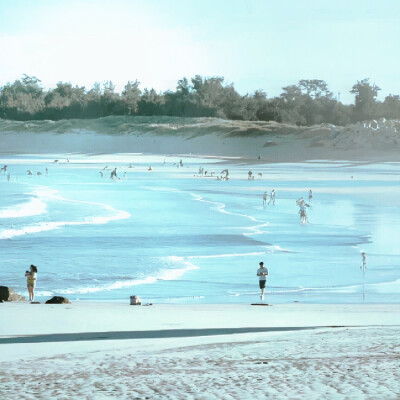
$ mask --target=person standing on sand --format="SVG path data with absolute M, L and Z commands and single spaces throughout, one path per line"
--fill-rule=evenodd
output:
M 267 192 L 264 192 L 263 197 L 263 204 L 265 207 L 267 200 Z
M 29 271 L 26 271 L 25 275 L 27 278 L 27 287 L 29 295 L 29 301 L 33 302 L 34 300 L 34 290 L 36 285 L 37 277 L 37 267 L 32 264 Z
M 260 262 L 259 265 L 260 266 L 258 270 L 257 271 L 257 275 L 259 278 L 259 286 L 261 290 L 261 294 L 260 299 L 263 300 L 264 298 L 264 291 L 268 274 L 268 269 L 265 267 L 263 262 Z
M 313 198 L 312 190 L 310 188 L 308 198 L 309 198 L 309 202 L 311 203 Z

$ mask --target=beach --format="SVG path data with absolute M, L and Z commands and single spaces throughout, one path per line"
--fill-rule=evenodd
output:
M 203 399 L 328 398 L 376 398 L 395 399 L 400 395 L 399 374 L 399 337 L 400 309 L 398 305 L 312 305 L 296 304 L 273 306 L 225 305 L 170 305 L 134 306 L 118 304 L 85 302 L 68 305 L 35 305 L 12 303 L 0 304 L 0 317 L 10 322 L 0 327 L 0 387 L 9 398 L 32 399 L 66 398 L 103 399 L 110 398 Z
M 398 174 L 399 162 L 396 132 L 387 129 L 379 134 L 359 127 L 350 134 L 343 128 L 322 127 L 297 131 L 293 127 L 213 120 L 180 125 L 175 123 L 152 124 L 147 133 L 122 124 L 109 134 L 91 125 L 79 130 L 72 122 L 12 123 L 1 127 L 0 164 L 8 167 L 0 176 L 0 246 L 3 257 L 0 285 L 9 286 L 26 296 L 24 272 L 32 262 L 39 267 L 35 305 L 25 301 L 0 303 L 0 395 L 18 399 L 323 399 L 397 399 L 400 395 L 399 375 L 400 279 L 398 268 L 399 196 Z M 256 271 L 262 259 L 269 270 L 265 298 L 261 302 Z M 300 224 L 296 200 L 302 197 L 309 202 L 309 224 Z M 52 305 L 43 303 L 53 295 L 67 296 L 72 304 Z M 276 190 L 276 203 L 263 205 L 262 194 Z M 140 295 L 144 305 L 129 306 L 129 295 Z M 367 273 L 360 269 L 362 251 L 367 252 Z M 114 180 L 109 177 L 115 167 L 118 175 Z M 223 170 L 229 170 L 229 180 L 223 179 Z M 307 196 L 310 188 L 314 195 L 311 203 Z

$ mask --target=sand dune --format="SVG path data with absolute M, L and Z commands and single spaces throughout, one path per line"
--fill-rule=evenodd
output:
M 310 127 L 300 127 L 273 122 L 229 121 L 212 118 L 142 117 L 107 117 L 94 120 L 40 121 L 21 122 L 0 120 L 0 153 L 109 153 L 140 152 L 158 154 L 184 154 L 226 156 L 239 156 L 256 163 L 261 156 L 260 162 L 275 162 L 329 159 L 372 161 L 400 161 L 399 121 L 384 121 L 377 125 L 369 123 L 357 124 L 346 127 L 338 127 L 328 124 Z

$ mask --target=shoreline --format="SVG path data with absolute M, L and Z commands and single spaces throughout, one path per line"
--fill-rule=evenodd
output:
M 400 325 L 400 304 L 304 304 L 300 303 L 280 304 L 271 304 L 267 307 L 258 307 L 251 304 L 160 304 L 133 306 L 126 303 L 118 303 L 103 301 L 74 301 L 69 304 L 31 304 L 27 302 L 7 302 L 0 304 L 0 317 L 4 320 L 9 320 L 8 324 L 0 327 L 0 345 L 4 343 L 4 338 L 34 336 L 50 334 L 63 334 L 99 332 L 154 332 L 162 330 L 171 331 L 171 338 L 176 330 L 199 330 L 199 336 L 208 329 L 225 329 L 248 328 L 266 329 L 277 328 L 308 328 L 312 327 L 325 328 L 334 327 L 389 326 Z

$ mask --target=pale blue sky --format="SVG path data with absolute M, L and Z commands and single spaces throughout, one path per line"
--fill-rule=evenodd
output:
M 333 93 L 341 92 L 341 100 L 347 103 L 354 102 L 349 90 L 359 80 L 368 78 L 382 88 L 379 97 L 382 101 L 387 94 L 400 94 L 400 0 L 234 0 L 22 0 L 0 0 L 0 85 L 14 81 L 25 73 L 39 77 L 46 88 L 54 87 L 58 81 L 69 82 L 90 88 L 95 81 L 113 80 L 119 92 L 128 80 L 140 80 L 142 89 L 146 87 L 162 91 L 175 88 L 177 80 L 185 76 L 190 78 L 197 74 L 204 76 L 222 76 L 242 94 L 263 88 L 269 97 L 280 95 L 282 87 L 296 83 L 301 79 L 324 79 Z

